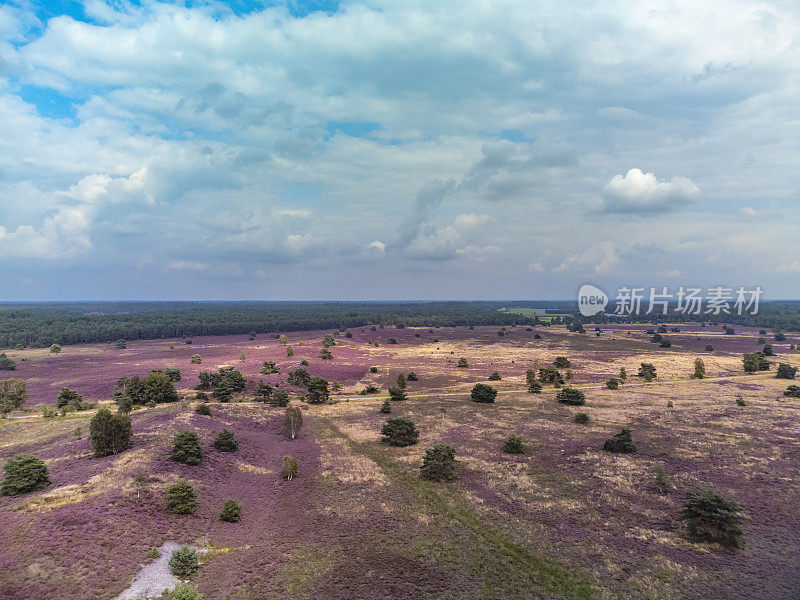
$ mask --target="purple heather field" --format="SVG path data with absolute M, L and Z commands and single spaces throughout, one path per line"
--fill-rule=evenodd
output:
M 10 351 L 19 369 L 3 374 L 26 379 L 31 398 L 20 419 L 0 419 L 0 461 L 25 451 L 45 460 L 52 483 L 46 489 L 19 497 L 0 497 L 0 597 L 4 600 L 110 600 L 125 589 L 155 548 L 170 540 L 208 547 L 192 582 L 207 600 L 306 599 L 664 598 L 785 599 L 798 598 L 800 549 L 800 430 L 797 399 L 783 396 L 787 383 L 770 373 L 744 375 L 741 354 L 759 349 L 757 329 L 737 327 L 734 335 L 725 335 L 720 326 L 680 325 L 666 350 L 649 341 L 648 326 L 616 325 L 577 335 L 559 327 L 475 328 L 352 329 L 353 338 L 338 336 L 331 361 L 318 358 L 324 331 L 287 334 L 294 357 L 275 338 L 238 336 L 130 342 L 124 351 L 107 344 L 65 347 L 58 357 L 41 350 Z M 118 377 L 166 367 L 180 367 L 184 379 L 177 385 L 185 401 L 132 412 L 132 448 L 111 457 L 94 458 L 88 436 L 90 413 L 75 413 L 51 419 L 34 418 L 37 403 L 53 404 L 62 384 L 78 390 L 90 401 L 109 401 Z M 211 417 L 194 413 L 197 373 L 230 364 L 249 377 L 285 384 L 286 373 L 305 359 L 310 372 L 341 383 L 340 401 L 321 406 L 292 401 L 303 409 L 304 423 L 298 439 L 287 440 L 283 431 L 284 409 L 235 402 L 252 398 L 249 391 L 227 404 L 211 403 Z M 737 550 L 689 540 L 678 516 L 687 492 L 708 487 L 738 501 L 744 512 L 745 547 Z M 537 395 L 524 392 L 524 370 L 567 356 L 577 385 L 587 385 L 585 406 L 558 405 L 552 387 Z M 418 477 L 424 450 L 440 442 L 454 446 L 457 481 L 436 484 Z M 383 389 L 411 370 L 420 378 L 408 384 L 409 400 L 392 403 L 392 415 L 378 413 L 382 399 L 353 395 L 370 383 Z M 190 480 L 200 494 L 194 515 L 167 513 L 163 490 L 180 476 Z M 172 437 L 181 429 L 197 431 L 206 457 L 199 466 L 188 466 L 169 460 Z M 381 440 L 380 428 L 389 416 L 412 418 L 419 431 L 418 445 L 390 447 Z M 633 383 L 640 362 L 653 362 L 659 373 L 654 385 L 624 385 L 616 391 L 596 386 L 626 368 Z M 492 384 L 507 392 L 490 405 L 471 402 L 465 392 L 496 370 L 503 379 Z M 624 427 L 631 428 L 638 452 L 629 456 L 603 452 L 603 441 Z M 775 344 L 776 361 L 800 365 L 797 334 Z M 218 452 L 210 444 L 223 427 L 233 431 L 240 445 L 235 453 Z M 228 497 L 240 501 L 243 515 L 238 524 L 219 521 L 219 512 Z M 278 475 L 283 455 L 296 457 L 301 472 L 290 482 Z M 503 443 L 511 433 L 524 439 L 524 454 L 504 454 Z M 709 380 L 689 380 L 697 357 L 704 359 Z M 280 375 L 258 375 L 264 360 L 276 361 Z M 660 469 L 672 483 L 669 493 L 658 490 L 655 475 Z M 588 425 L 573 422 L 578 410 L 591 416 Z M 149 479 L 140 489 L 133 476 L 142 469 Z M 203 357 L 200 366 L 188 362 L 195 352 Z

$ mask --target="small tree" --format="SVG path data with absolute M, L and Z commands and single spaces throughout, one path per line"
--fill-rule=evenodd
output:
M 552 364 L 558 369 L 566 369 L 571 367 L 571 363 L 567 357 L 557 356 Z
M 71 405 L 78 407 L 82 404 L 82 395 L 75 391 L 65 387 L 62 387 L 57 397 L 57 407 L 60 408 Z
M 0 379 L 0 414 L 6 414 L 24 405 L 28 398 L 26 382 L 17 378 L 7 378 L 5 379 Z
M 559 391 L 556 396 L 556 400 L 560 403 L 570 405 L 582 405 L 586 402 L 584 393 L 582 391 L 572 388 L 567 387 L 560 390 Z
M 704 361 L 700 358 L 696 358 L 694 362 L 694 372 L 691 378 L 697 379 L 701 379 L 705 378 L 705 368 Z
M 623 428 L 619 433 L 606 440 L 603 447 L 604 451 L 615 453 L 636 453 L 636 448 L 632 440 L 631 429 Z
M 390 414 L 391 412 L 391 403 L 389 400 L 385 400 L 380 409 L 379 410 L 380 413 L 385 414 Z
M 284 427 L 286 435 L 289 439 L 295 439 L 302 426 L 303 420 L 302 412 L 299 407 L 289 406 L 286 410 L 285 414 Z
M 577 412 L 574 417 L 574 422 L 578 424 L 587 424 L 590 422 L 590 418 L 588 414 L 584 412 Z
M 523 441 L 521 437 L 516 435 L 512 435 L 508 437 L 504 444 L 504 452 L 510 454 L 520 454 L 524 453 L 524 445 Z
M 241 517 L 241 507 L 238 501 L 234 499 L 227 499 L 224 504 L 220 516 L 221 521 L 233 523 L 239 521 Z
M 536 394 L 541 393 L 543 388 L 542 384 L 535 380 L 528 383 L 528 391 L 529 393 Z
M 418 377 L 415 372 L 412 371 L 411 373 L 410 371 L 406 377 L 407 381 L 418 381 Z
M 378 373 L 378 367 L 376 366 L 371 366 L 369 370 L 371 374 L 372 373 Z
M 14 456 L 6 461 L 4 468 L 5 475 L 0 487 L 0 495 L 18 496 L 43 489 L 50 485 L 48 470 L 44 462 L 31 454 L 23 453 Z
M 165 493 L 166 505 L 167 511 L 177 514 L 190 514 L 194 512 L 196 507 L 196 502 L 198 495 L 193 486 L 185 478 L 180 478 L 174 483 L 167 487 Z
M 57 344 L 52 344 L 50 348 L 50 353 L 53 354 L 58 354 L 60 353 L 62 349 L 61 345 Z
M 126 349 L 127 345 L 126 340 L 122 339 L 121 339 L 117 341 L 115 345 L 116 349 Z
M 691 539 L 699 541 L 716 542 L 729 547 L 740 548 L 744 547 L 744 534 L 742 526 L 741 506 L 734 500 L 729 500 L 709 489 L 698 492 L 687 491 L 686 499 L 680 514 L 681 519 L 687 521 L 688 534 Z
M 502 379 L 499 373 L 500 372 L 494 371 L 488 378 L 488 380 L 493 381 L 499 381 Z
M 298 462 L 294 457 L 288 456 L 283 456 L 281 464 L 281 477 L 289 481 L 296 477 L 299 472 L 299 466 Z
M 16 370 L 16 363 L 12 359 L 8 358 L 6 354 L 2 353 L 0 356 L 0 370 L 11 371 Z
M 564 380 L 557 368 L 553 364 L 539 369 L 539 381 L 544 384 L 564 384 Z
M 328 348 L 322 348 L 320 352 L 320 359 L 325 360 L 333 360 L 333 356 L 331 352 Z
M 262 364 L 262 368 L 260 372 L 263 374 L 276 374 L 280 373 L 280 368 L 276 365 L 275 361 L 264 361 Z
M 800 386 L 794 385 L 789 385 L 784 393 L 783 391 L 784 396 L 800 398 Z
M 129 448 L 131 442 L 132 432 L 131 419 L 127 414 L 118 412 L 113 414 L 109 409 L 104 408 L 99 410 L 90 421 L 90 435 L 95 457 L 102 457 L 117 454 Z
M 651 363 L 646 363 L 642 362 L 638 372 L 638 377 L 643 377 L 646 382 L 650 382 L 657 377 L 656 372 L 656 367 Z
M 289 357 L 293 357 L 294 355 L 294 351 L 292 347 L 290 346 L 288 346 L 286 350 L 286 356 Z
M 288 339 L 286 335 L 282 334 L 278 337 L 278 339 L 280 344 L 283 345 L 287 345 L 288 343 Z
M 407 396 L 402 388 L 395 386 L 389 386 L 388 391 L 390 396 L 390 400 L 395 401 L 402 401 L 407 399 Z
M 172 460 L 192 466 L 199 465 L 203 459 L 203 454 L 197 433 L 189 430 L 181 430 L 175 434 L 173 444 L 171 455 Z
M 611 390 L 615 390 L 619 388 L 619 382 L 618 380 L 614 378 L 609 378 L 611 379 L 607 380 L 605 384 L 606 388 L 610 389 Z
M 785 363 L 780 363 L 777 370 L 776 374 L 776 378 L 791 379 L 795 379 L 797 371 L 797 368 Z
M 458 362 L 458 367 L 461 368 L 468 368 L 468 362 L 466 358 L 460 358 Z
M 621 367 L 619 371 L 619 377 L 618 375 L 619 380 L 623 383 L 627 381 L 627 372 L 625 368 Z
M 312 377 L 309 381 L 307 388 L 308 390 L 308 400 L 309 404 L 320 404 L 327 403 L 330 398 L 329 384 L 326 379 L 319 377 Z
M 280 389 L 276 389 L 273 393 L 270 402 L 271 405 L 279 407 L 286 407 L 290 401 L 290 397 L 289 393 L 285 390 Z
M 239 445 L 232 431 L 225 429 L 223 429 L 216 437 L 213 443 L 213 447 L 219 451 L 224 452 L 233 452 L 237 450 Z
M 407 385 L 406 378 L 402 373 L 398 375 L 397 380 L 397 387 L 401 389 L 401 390 L 405 390 Z
M 298 387 L 307 387 L 311 379 L 311 376 L 307 369 L 301 367 L 296 369 L 289 371 L 287 379 L 288 384 Z
M 201 364 L 202 362 L 201 356 L 199 354 L 195 354 L 191 357 L 190 362 L 192 364 Z
M 173 551 L 168 563 L 171 573 L 177 577 L 184 578 L 188 578 L 193 576 L 197 573 L 198 567 L 198 561 L 195 549 L 187 545 L 184 545 Z
M 494 403 L 498 392 L 496 388 L 488 385 L 479 383 L 474 386 L 471 392 L 471 399 L 476 402 L 481 403 Z
M 205 403 L 201 403 L 196 407 L 195 411 L 197 414 L 205 416 L 211 416 L 211 411 L 209 405 Z
M 419 433 L 414 423 L 410 419 L 403 417 L 389 418 L 382 427 L 381 433 L 385 438 L 389 445 L 403 447 L 418 443 L 418 439 Z
M 146 489 L 150 481 L 150 477 L 147 471 L 142 467 L 138 467 L 135 472 L 133 478 L 134 482 L 137 492 L 137 498 L 141 498 L 141 492 Z
M 459 478 L 455 475 L 455 468 L 456 464 L 454 447 L 446 444 L 437 444 L 433 448 L 427 449 L 420 470 L 420 474 L 422 478 L 432 481 L 453 481 Z

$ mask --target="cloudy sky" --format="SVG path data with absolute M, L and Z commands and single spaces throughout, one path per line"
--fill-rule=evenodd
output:
M 313 299 L 572 298 L 580 284 L 666 286 L 761 285 L 770 298 L 800 297 L 800 4 L 796 0 L 482 1 L 268 2 L 157 2 L 150 0 L 0 0 L 0 299 Z

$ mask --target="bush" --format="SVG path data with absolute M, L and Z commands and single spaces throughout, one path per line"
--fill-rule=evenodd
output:
M 191 357 L 190 362 L 192 364 L 201 364 L 202 362 L 201 356 L 199 354 L 195 354 Z M 191 341 L 187 341 L 188 344 Z
M 391 386 L 388 388 L 388 392 L 392 401 L 402 401 L 407 399 L 407 395 L 406 395 L 404 390 L 397 386 Z
M 234 523 L 239 521 L 241 516 L 241 507 L 238 501 L 234 499 L 227 499 L 220 514 L 220 520 L 226 522 Z
M 8 358 L 6 354 L 3 352 L 0 356 L 0 370 L 12 371 L 16 369 L 16 363 L 12 359 Z
M 706 374 L 705 367 L 703 360 L 699 358 L 696 358 L 694 364 L 694 370 L 692 378 L 697 379 L 701 379 L 705 378 Z
M 189 430 L 181 430 L 175 434 L 171 454 L 171 459 L 191 466 L 199 465 L 203 459 L 203 454 L 197 433 Z
M 671 477 L 660 467 L 657 467 L 654 471 L 654 482 L 657 490 L 662 493 L 667 494 L 671 493 L 675 487 Z
M 700 492 L 689 491 L 680 514 L 681 519 L 687 521 L 687 528 L 689 537 L 694 540 L 720 543 L 725 546 L 740 548 L 744 546 L 744 536 L 742 525 L 741 506 L 734 500 L 728 500 L 711 490 L 704 490 Z
M 524 445 L 523 441 L 521 437 L 515 435 L 511 435 L 504 443 L 504 452 L 511 454 L 522 454 L 524 451 Z
M 528 385 L 528 392 L 533 394 L 537 394 L 542 392 L 543 387 L 542 384 L 537 381 L 533 380 L 535 381 L 530 381 Z
M 795 385 L 791 385 L 783 392 L 783 396 L 800 398 L 800 386 Z
M 471 399 L 476 402 L 483 403 L 494 403 L 497 395 L 497 389 L 486 384 L 481 384 L 479 383 L 474 386 L 471 392 Z
M 747 404 L 742 395 L 741 394 L 737 394 L 736 399 L 736 404 L 739 406 L 746 406 Z
M 185 582 L 179 582 L 173 590 L 172 596 L 171 600 L 203 600 L 203 595 L 199 592 L 191 585 Z
M 369 370 L 370 370 L 370 373 L 378 373 L 378 367 L 376 366 L 371 366 Z
M 405 377 L 402 373 L 398 375 L 396 384 L 399 389 L 405 390 L 407 386 L 406 379 Z
M 197 573 L 198 565 L 196 550 L 189 546 L 185 545 L 173 551 L 168 563 L 171 573 L 177 577 L 184 578 L 188 578 L 193 576 Z
M 615 453 L 636 453 L 636 448 L 632 440 L 631 429 L 623 428 L 620 433 L 616 434 L 604 442 L 603 448 L 605 451 Z
M 765 359 L 764 354 L 756 352 L 757 353 L 747 353 L 743 355 L 743 365 L 745 372 L 752 373 L 763 370 L 769 370 L 770 366 L 770 362 Z
M 320 359 L 325 360 L 333 360 L 333 356 L 331 352 L 328 348 L 322 348 L 320 352 Z
M 57 406 L 59 409 L 68 405 L 73 405 L 77 407 L 82 404 L 82 395 L 75 391 L 63 386 L 57 396 Z
M 167 487 L 165 493 L 166 507 L 169 512 L 180 514 L 190 514 L 194 512 L 196 507 L 196 502 L 198 495 L 191 484 L 185 478 L 180 478 L 174 483 Z
M 409 381 L 418 381 L 418 377 L 415 372 L 409 372 L 406 378 L 408 382 Z
M 437 444 L 433 448 L 427 449 L 420 470 L 420 474 L 423 479 L 434 481 L 453 481 L 459 478 L 455 475 L 455 468 L 456 464 L 454 447 L 446 444 Z
M 299 466 L 298 461 L 294 458 L 290 456 L 283 456 L 281 464 L 281 477 L 289 481 L 296 477 L 299 472 Z
M 224 452 L 232 452 L 238 450 L 238 442 L 235 438 L 234 433 L 224 428 L 217 436 L 213 443 L 213 447 L 219 451 Z
M 540 382 L 545 384 L 549 383 L 554 384 L 563 384 L 564 380 L 557 368 L 553 364 L 539 369 L 538 377 Z
M 586 404 L 585 396 L 582 391 L 572 388 L 567 387 L 560 390 L 557 394 L 556 399 L 559 403 L 576 406 Z
M 95 457 L 102 457 L 117 454 L 129 448 L 132 435 L 131 419 L 127 414 L 118 412 L 114 413 L 104 407 L 94 415 L 90 422 L 90 435 Z
M 646 381 L 650 381 L 657 377 L 656 372 L 656 368 L 652 363 L 640 363 L 640 367 L 637 374 L 639 377 L 643 377 Z
M 500 375 L 497 371 L 494 371 L 488 378 L 489 381 L 499 381 L 502 379 Z
M 419 433 L 414 423 L 410 419 L 403 417 L 388 419 L 382 427 L 381 433 L 385 438 L 389 445 L 403 447 L 418 443 L 418 439 Z
M 372 384 L 370 384 L 365 387 L 365 389 L 358 393 L 361 395 L 367 395 L 376 394 L 380 392 L 379 388 Z
M 615 390 L 619 388 L 619 381 L 615 378 L 610 378 L 605 384 L 606 388 L 613 390 Z
M 468 368 L 468 362 L 466 358 L 460 358 L 457 366 L 460 368 Z
M 303 418 L 301 409 L 298 407 L 287 406 L 285 413 L 284 426 L 286 436 L 290 439 L 295 439 L 301 428 L 303 423 Z
M 385 400 L 380 409 L 379 410 L 380 413 L 385 414 L 390 414 L 391 412 L 391 403 L 389 400 Z
M 4 379 L 0 379 L 0 414 L 6 414 L 24 405 L 28 398 L 27 391 L 27 387 L 25 381 L 15 378 L 8 378 Z
M 48 470 L 44 462 L 31 454 L 23 453 L 18 454 L 7 460 L 4 466 L 5 475 L 0 487 L 0 495 L 17 496 L 44 489 L 51 483 L 48 474 Z
M 553 365 L 558 369 L 563 369 L 570 368 L 571 364 L 567 357 L 559 356 L 554 360 Z
M 590 417 L 587 413 L 583 412 L 577 412 L 574 417 L 574 422 L 578 424 L 588 424 L 590 421 Z
M 273 393 L 271 397 L 270 404 L 274 406 L 281 407 L 285 407 L 289 404 L 290 400 L 289 393 L 285 390 L 280 389 L 276 389 Z
M 623 384 L 627 379 L 627 372 L 625 368 L 621 366 L 619 373 L 619 379 Z
M 181 378 L 181 373 L 180 369 L 176 368 L 165 368 L 164 372 L 172 382 L 180 382 L 182 377 Z
M 211 416 L 211 411 L 209 405 L 205 403 L 202 403 L 197 406 L 195 410 L 196 414 L 207 416 Z
M 710 352 L 712 352 L 714 350 L 712 345 L 706 345 L 705 347 L 705 351 Z
M 797 368 L 785 363 L 780 363 L 777 370 L 776 374 L 776 378 L 791 379 L 795 379 L 797 371 Z
M 57 344 L 52 344 L 50 348 L 50 353 L 53 354 L 58 354 L 60 353 L 62 349 L 61 345 Z

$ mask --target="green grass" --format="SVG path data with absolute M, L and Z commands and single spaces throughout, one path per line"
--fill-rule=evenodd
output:
M 504 309 L 502 312 L 517 314 L 528 317 L 538 317 L 541 322 L 551 322 L 553 317 L 557 317 L 574 316 L 569 313 L 546 313 L 547 309 L 541 308 L 512 307 Z

